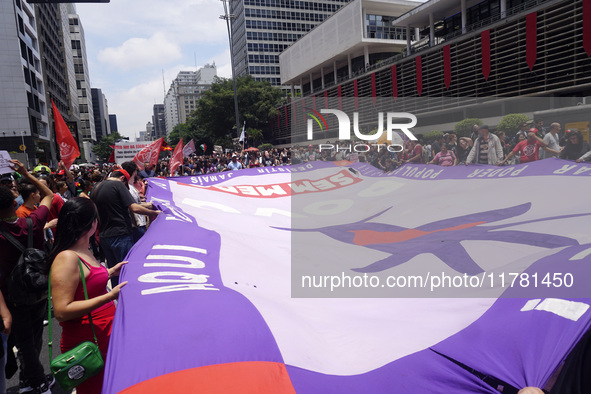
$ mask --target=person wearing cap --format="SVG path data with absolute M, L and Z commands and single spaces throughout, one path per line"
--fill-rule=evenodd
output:
M 539 160 L 539 156 L 538 153 L 540 148 L 546 151 L 556 154 L 561 153 L 559 151 L 548 148 L 546 143 L 537 135 L 538 130 L 534 128 L 531 128 L 528 133 L 527 139 L 520 142 L 514 148 L 500 164 L 503 165 L 515 155 L 520 153 L 520 164 Z
M 108 267 L 112 268 L 124 259 L 134 243 L 130 211 L 135 214 L 146 215 L 153 219 L 161 212 L 152 209 L 152 203 L 136 203 L 129 192 L 129 184 L 135 177 L 137 170 L 137 166 L 132 160 L 122 164 L 120 168 L 112 172 L 108 178 L 95 186 L 91 198 L 96 204 L 99 216 L 100 235 L 100 245 L 104 252 Z M 118 283 L 118 276 L 111 278 L 111 285 L 115 287 Z
M 234 153 L 231 158 L 231 162 L 227 164 L 228 169 L 232 170 L 233 171 L 242 169 L 242 165 L 239 161 L 238 163 L 237 157 Z
M 489 132 L 489 128 L 486 124 L 479 127 L 478 132 L 479 137 L 475 140 L 472 148 L 469 153 L 465 163 L 467 165 L 471 163 L 498 165 L 503 159 L 503 151 L 501 143 L 497 136 Z

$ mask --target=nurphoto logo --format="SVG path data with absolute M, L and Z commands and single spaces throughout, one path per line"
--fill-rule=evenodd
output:
M 398 130 L 402 131 L 407 138 L 416 141 L 417 139 L 409 129 L 413 127 L 417 124 L 417 119 L 415 115 L 405 112 L 387 112 L 385 117 L 386 119 L 386 126 L 384 131 L 384 112 L 378 112 L 378 126 L 376 134 L 364 134 L 359 131 L 359 112 L 353 112 L 353 130 L 356 137 L 361 140 L 366 141 L 378 141 L 382 136 L 385 130 L 386 134 L 386 140 L 392 142 L 393 136 L 393 131 Z M 312 119 L 308 119 L 307 126 L 307 140 L 313 140 L 313 132 L 314 120 L 318 125 L 321 131 L 328 130 L 327 123 L 322 114 L 332 114 L 337 116 L 339 130 L 338 139 L 342 141 L 351 140 L 351 121 L 349 116 L 344 112 L 340 110 L 330 109 L 321 109 L 320 112 L 308 113 Z M 392 152 L 401 152 L 403 149 L 403 145 L 391 143 L 390 145 L 384 144 L 371 144 L 378 146 L 378 151 L 382 145 L 386 145 L 387 149 Z M 369 151 L 370 145 L 358 144 L 353 147 L 349 146 L 348 151 L 362 152 Z M 319 144 L 320 150 L 327 149 L 334 149 L 333 144 Z M 394 120 L 398 121 L 406 119 L 411 122 L 403 123 L 394 123 Z

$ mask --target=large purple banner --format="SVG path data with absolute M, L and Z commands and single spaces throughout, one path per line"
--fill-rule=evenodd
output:
M 365 164 L 316 162 L 297 166 L 246 170 L 201 176 L 149 180 L 149 199 L 163 211 L 129 255 L 121 280 L 130 281 L 120 294 L 107 361 L 103 393 L 223 392 L 242 393 L 491 393 L 528 386 L 543 387 L 590 325 L 591 238 L 588 225 L 591 166 L 552 159 L 510 167 L 471 166 L 451 167 L 408 165 L 388 175 Z

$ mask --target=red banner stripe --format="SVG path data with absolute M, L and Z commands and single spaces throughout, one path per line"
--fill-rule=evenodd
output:
M 537 57 L 537 12 L 532 12 L 526 16 L 526 60 L 530 70 L 533 70 Z
M 449 90 L 451 82 L 451 62 L 450 49 L 450 45 L 445 45 L 443 48 L 443 52 L 444 74 L 444 82 L 447 89 Z
M 481 33 L 481 43 L 482 65 L 482 73 L 485 80 L 488 80 L 490 73 L 491 69 L 490 58 L 490 30 L 486 30 Z
M 340 84 L 338 87 L 338 98 L 339 106 L 339 110 L 342 110 L 342 101 L 341 96 L 342 98 L 342 92 Z

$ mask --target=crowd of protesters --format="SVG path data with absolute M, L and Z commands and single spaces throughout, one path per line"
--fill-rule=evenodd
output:
M 68 169 L 61 161 L 56 172 L 51 173 L 44 168 L 32 175 L 18 160 L 12 160 L 11 165 L 15 173 L 1 176 L 0 183 L 0 283 L 0 317 L 3 324 L 2 332 L 3 350 L 0 366 L 0 393 L 6 391 L 4 371 L 19 372 L 19 393 L 50 393 L 55 380 L 51 374 L 46 374 L 39 358 L 43 342 L 42 333 L 47 320 L 47 294 L 39 294 L 38 299 L 28 300 L 26 304 L 8 291 L 11 272 L 18 262 L 21 252 L 10 240 L 26 246 L 29 232 L 33 234 L 33 245 L 36 249 L 48 252 L 47 262 L 50 276 L 53 312 L 62 327 L 61 352 L 68 351 L 85 340 L 93 341 L 90 315 L 101 353 L 106 357 L 116 301 L 120 290 L 126 283 L 118 283 L 118 276 L 125 257 L 135 242 L 141 238 L 149 222 L 161 213 L 145 202 L 145 183 L 141 180 L 136 162 L 126 162 L 118 166 L 109 165 L 104 167 Z M 100 393 L 102 386 L 102 372 L 77 386 L 77 393 Z M 85 277 L 88 299 L 83 293 L 81 275 Z M 13 346 L 18 349 L 18 368 Z M 108 280 L 113 288 L 107 292 Z
M 366 162 L 387 172 L 391 171 L 407 163 L 453 166 L 463 164 L 513 165 L 553 157 L 580 162 L 591 159 L 590 146 L 579 131 L 562 130 L 560 123 L 552 123 L 548 129 L 544 128 L 542 123 L 538 121 L 535 128 L 524 122 L 515 136 L 510 137 L 503 131 L 492 132 L 487 125 L 474 125 L 471 137 L 458 137 L 454 132 L 442 134 L 431 140 L 424 140 L 421 135 L 417 141 L 407 140 L 395 149 L 387 149 L 386 145 L 346 141 L 330 142 L 314 145 L 295 145 L 289 148 L 271 149 L 262 151 L 252 148 L 248 151 L 230 153 L 226 155 L 214 153 L 210 155 L 194 155 L 184 159 L 184 163 L 171 175 L 168 169 L 168 161 L 160 161 L 156 167 L 151 169 L 155 176 L 197 175 L 249 168 L 287 165 L 315 161 L 339 161 Z
M 102 353 L 106 355 L 116 299 L 125 282 L 118 283 L 118 274 L 131 247 L 142 237 L 150 223 L 159 213 L 146 199 L 146 178 L 205 174 L 261 167 L 280 166 L 316 161 L 341 161 L 366 162 L 385 171 L 391 171 L 406 163 L 422 163 L 431 165 L 450 166 L 473 163 L 499 165 L 525 163 L 543 158 L 556 157 L 579 162 L 591 159 L 591 149 L 579 131 L 562 131 L 560 123 L 552 123 L 547 130 L 538 123 L 536 128 L 524 123 L 514 137 L 507 137 L 504 132 L 492 133 L 486 125 L 475 125 L 471 137 L 459 137 L 454 133 L 443 134 L 430 141 L 404 141 L 401 149 L 391 150 L 372 143 L 358 150 L 355 143 L 340 141 L 318 145 L 308 145 L 260 151 L 254 148 L 225 154 L 214 152 L 209 155 L 192 154 L 171 174 L 168 159 L 160 160 L 154 167 L 147 163 L 140 167 L 132 160 L 119 165 L 111 164 L 66 167 L 61 161 L 53 173 L 46 167 L 32 174 L 17 160 L 10 161 L 15 173 L 2 175 L 0 182 L 0 251 L 0 318 L 3 324 L 0 328 L 3 343 L 0 370 L 0 393 L 6 391 L 4 371 L 17 371 L 16 358 L 12 350 L 15 345 L 18 350 L 20 393 L 50 393 L 54 380 L 51 374 L 46 375 L 39 358 L 47 309 L 47 298 L 42 297 L 32 305 L 21 305 L 7 293 L 6 280 L 20 256 L 20 251 L 12 245 L 3 232 L 7 232 L 24 246 L 29 232 L 26 218 L 30 218 L 35 248 L 49 251 L 48 262 L 50 266 L 54 315 L 62 326 L 61 351 L 67 351 L 84 339 L 93 340 L 88 317 L 91 313 Z M 101 393 L 102 375 L 98 375 L 77 388 L 78 393 Z M 89 298 L 85 300 L 81 285 L 82 273 L 88 286 Z M 113 288 L 107 292 L 108 280 Z

